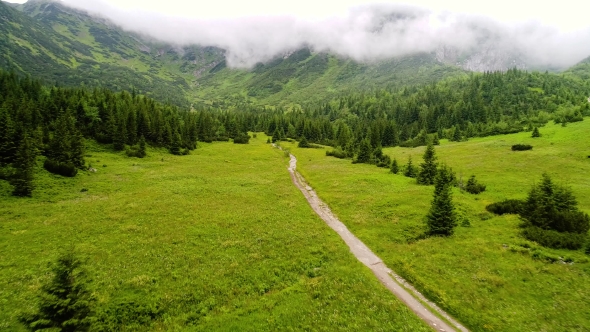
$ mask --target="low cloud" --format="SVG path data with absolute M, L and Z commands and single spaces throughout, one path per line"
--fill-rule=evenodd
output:
M 590 55 L 590 27 L 582 30 L 565 32 L 538 22 L 504 23 L 482 16 L 430 11 L 422 8 L 388 5 L 368 5 L 351 8 L 346 15 L 317 19 L 309 19 L 287 16 L 250 17 L 227 19 L 193 19 L 167 16 L 148 12 L 119 10 L 99 1 L 86 0 L 76 2 L 73 6 L 107 18 L 126 30 L 141 33 L 163 41 L 179 45 L 197 44 L 225 49 L 228 65 L 232 67 L 248 67 L 305 46 L 317 51 L 323 51 L 364 62 L 368 62 L 424 52 L 438 52 L 442 49 L 451 50 L 457 55 L 489 51 L 521 59 L 530 67 L 542 67 L 565 68 L 574 64 Z

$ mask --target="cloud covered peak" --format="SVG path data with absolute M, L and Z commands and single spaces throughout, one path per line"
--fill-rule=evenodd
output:
M 307 18 L 288 15 L 256 16 L 225 18 L 191 18 L 165 15 L 152 12 L 116 8 L 98 1 L 87 0 L 67 4 L 106 17 L 124 29 L 147 35 L 162 41 L 180 45 L 197 44 L 205 46 L 214 46 L 225 49 L 228 66 L 247 68 L 304 46 L 318 52 L 327 52 L 362 62 L 368 62 L 425 52 L 438 52 L 442 49 L 453 51 L 457 58 L 489 51 L 521 59 L 530 67 L 542 67 L 563 68 L 570 66 L 590 55 L 590 28 L 565 32 L 553 27 L 534 21 L 504 23 L 482 15 L 453 13 L 446 11 L 434 11 L 422 8 L 398 5 L 363 5 L 352 7 L 344 14 L 319 18 Z

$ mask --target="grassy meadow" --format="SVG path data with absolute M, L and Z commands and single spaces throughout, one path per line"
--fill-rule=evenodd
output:
M 519 236 L 518 216 L 494 216 L 484 209 L 488 204 L 510 198 L 525 199 L 531 186 L 540 180 L 542 172 L 548 172 L 556 183 L 570 185 L 582 211 L 590 212 L 590 145 L 587 138 L 590 131 L 590 120 L 568 124 L 565 128 L 551 124 L 539 129 L 543 137 L 531 139 L 531 132 L 474 139 L 459 143 L 444 141 L 435 150 L 440 161 L 448 164 L 465 182 L 472 173 L 481 182 L 487 185 L 487 191 L 477 196 L 454 189 L 453 198 L 462 224 L 451 238 L 436 238 L 418 239 L 425 229 L 424 219 L 429 209 L 433 191 L 433 186 L 418 186 L 413 178 L 390 174 L 389 170 L 324 156 L 326 149 L 298 149 L 295 144 L 284 143 L 298 158 L 298 169 L 337 216 L 390 267 L 411 282 L 428 297 L 435 301 L 473 331 L 590 331 L 590 257 L 579 251 L 557 250 L 542 248 Z M 397 148 L 384 149 L 384 153 L 396 158 L 404 166 L 411 154 L 415 166 L 421 164 L 424 148 Z M 511 145 L 520 143 L 534 145 L 533 151 L 511 152 Z M 555 261 L 559 256 L 571 264 Z
M 20 199 L 10 196 L 10 188 L 4 180 L 0 182 L 0 331 L 25 331 L 17 320 L 18 313 L 33 310 L 40 286 L 50 278 L 49 267 L 61 251 L 73 246 L 84 262 L 91 280 L 90 287 L 97 300 L 97 314 L 102 330 L 137 331 L 253 331 L 299 330 L 401 331 L 429 331 L 428 327 L 386 290 L 367 269 L 352 256 L 344 243 L 314 214 L 301 194 L 291 183 L 284 154 L 266 144 L 266 137 L 259 136 L 248 145 L 225 143 L 203 144 L 189 156 L 178 157 L 151 148 L 146 159 L 130 158 L 89 141 L 87 161 L 99 170 L 95 173 L 81 172 L 74 178 L 64 178 L 47 173 L 38 166 L 34 199 Z

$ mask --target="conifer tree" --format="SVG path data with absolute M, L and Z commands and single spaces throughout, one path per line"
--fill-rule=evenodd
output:
M 450 140 L 457 142 L 461 141 L 462 137 L 461 132 L 459 128 L 460 127 L 455 127 L 455 128 L 452 139 Z
M 539 131 L 538 128 L 539 127 L 534 127 L 533 131 L 532 132 L 532 137 L 535 138 L 539 137 L 541 136 Z
M 125 144 L 127 140 L 127 134 L 125 122 L 122 119 L 117 125 L 115 133 L 113 139 L 113 148 L 118 151 L 124 150 L 125 148 Z
M 12 163 L 14 159 L 16 151 L 14 132 L 14 125 L 9 113 L 6 109 L 0 108 L 0 165 Z
M 298 147 L 301 148 L 308 148 L 310 147 L 309 143 L 305 137 L 304 135 L 301 139 L 302 140 L 298 143 Z
M 357 157 L 354 161 L 354 163 L 370 163 L 372 157 L 371 152 L 371 145 L 369 139 L 366 138 L 362 140 L 360 145 L 359 150 Z
M 29 330 L 36 331 L 48 329 L 57 331 L 68 332 L 88 331 L 90 324 L 90 316 L 94 299 L 87 288 L 87 281 L 85 273 L 81 268 L 82 262 L 70 252 L 60 256 L 57 262 L 52 268 L 52 277 L 50 281 L 41 288 L 42 293 L 40 294 L 37 312 L 32 314 L 22 315 L 19 319 Z
M 415 178 L 416 176 L 416 171 L 414 166 L 413 165 L 411 156 L 409 156 L 408 164 L 406 166 L 404 172 L 404 176 L 412 178 Z
M 181 155 L 182 153 L 181 148 L 182 142 L 180 134 L 178 132 L 174 132 L 172 135 L 172 141 L 169 149 L 170 153 L 174 154 L 175 155 Z
M 272 136 L 272 143 L 274 143 L 278 141 L 282 140 L 283 137 L 281 135 L 279 129 L 275 129 Z
M 145 139 L 143 135 L 141 135 L 139 140 L 139 144 L 138 157 L 143 158 L 147 155 L 146 150 L 146 143 Z
M 437 171 L 437 166 L 434 146 L 432 144 L 428 144 L 423 156 L 424 162 L 420 166 L 420 170 L 417 176 L 417 183 L 424 185 L 430 185 L 434 184 L 435 179 Z
M 49 144 L 48 158 L 54 161 L 61 163 L 68 163 L 70 159 L 69 153 L 71 149 L 70 141 L 71 143 L 70 132 L 67 119 L 68 114 L 64 114 L 58 118 L 55 122 L 55 130 Z
M 10 182 L 13 187 L 12 195 L 17 196 L 24 196 L 31 197 L 34 188 L 33 181 L 33 176 L 37 153 L 31 138 L 26 133 L 17 151 L 16 157 L 13 166 L 16 171 L 10 180 Z
M 427 216 L 427 231 L 429 235 L 440 236 L 448 236 L 452 235 L 457 224 L 457 218 L 452 200 L 452 191 L 451 193 L 453 178 L 451 170 L 444 166 L 439 169 L 436 177 L 434 195 L 430 210 Z
M 399 172 L 399 166 L 397 161 L 394 157 L 391 167 L 391 173 L 396 174 L 400 173 Z
M 74 128 L 75 132 L 69 137 L 71 138 L 70 145 L 71 150 L 70 153 L 70 158 L 69 162 L 70 162 L 76 167 L 82 170 L 85 166 L 84 153 L 85 149 L 84 144 L 84 139 L 80 131 Z

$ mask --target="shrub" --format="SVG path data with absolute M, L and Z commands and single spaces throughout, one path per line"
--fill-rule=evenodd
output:
M 234 138 L 234 144 L 249 144 L 249 141 L 251 137 L 247 134 L 244 133 L 239 135 Z
M 68 177 L 75 177 L 78 171 L 76 167 L 70 163 L 61 163 L 50 159 L 46 159 L 43 165 L 45 169 L 51 173 Z
M 309 148 L 310 146 L 310 145 L 306 138 L 304 137 L 303 136 L 301 140 L 298 144 L 298 147 L 301 148 Z
M 390 167 L 391 163 L 391 158 L 387 155 L 382 155 L 381 158 L 377 159 L 376 162 L 377 167 L 388 168 Z
M 533 226 L 523 228 L 522 235 L 529 240 L 534 241 L 543 246 L 558 249 L 565 249 L 576 250 L 582 248 L 585 242 L 586 238 L 585 234 L 563 232 L 559 232 L 554 230 L 548 230 Z
M 511 149 L 513 150 L 511 151 L 521 151 L 532 150 L 533 148 L 533 146 L 524 144 L 515 144 L 517 145 L 513 145 Z
M 523 207 L 524 201 L 520 200 L 513 199 L 509 199 L 504 201 L 491 204 L 486 206 L 486 210 L 497 215 L 510 214 L 520 214 Z
M 42 293 L 40 294 L 37 312 L 21 315 L 19 319 L 26 327 L 32 331 L 88 331 L 91 323 L 90 318 L 94 302 L 94 298 L 87 288 L 88 281 L 86 277 L 85 272 L 81 267 L 82 262 L 70 252 L 60 256 L 57 262 L 52 268 L 52 278 L 45 284 L 41 288 Z
M 330 151 L 326 151 L 326 156 L 330 156 L 335 157 L 341 159 L 347 158 L 351 157 L 344 151 L 339 147 L 336 148 Z
M 145 156 L 145 151 L 142 152 L 138 146 L 134 146 L 130 147 L 127 147 L 125 152 L 127 156 L 131 157 L 144 158 Z
M 476 178 L 475 180 L 475 175 L 472 175 L 467 182 L 465 189 L 468 192 L 472 194 L 478 194 L 485 191 L 486 190 L 486 186 L 477 182 Z

